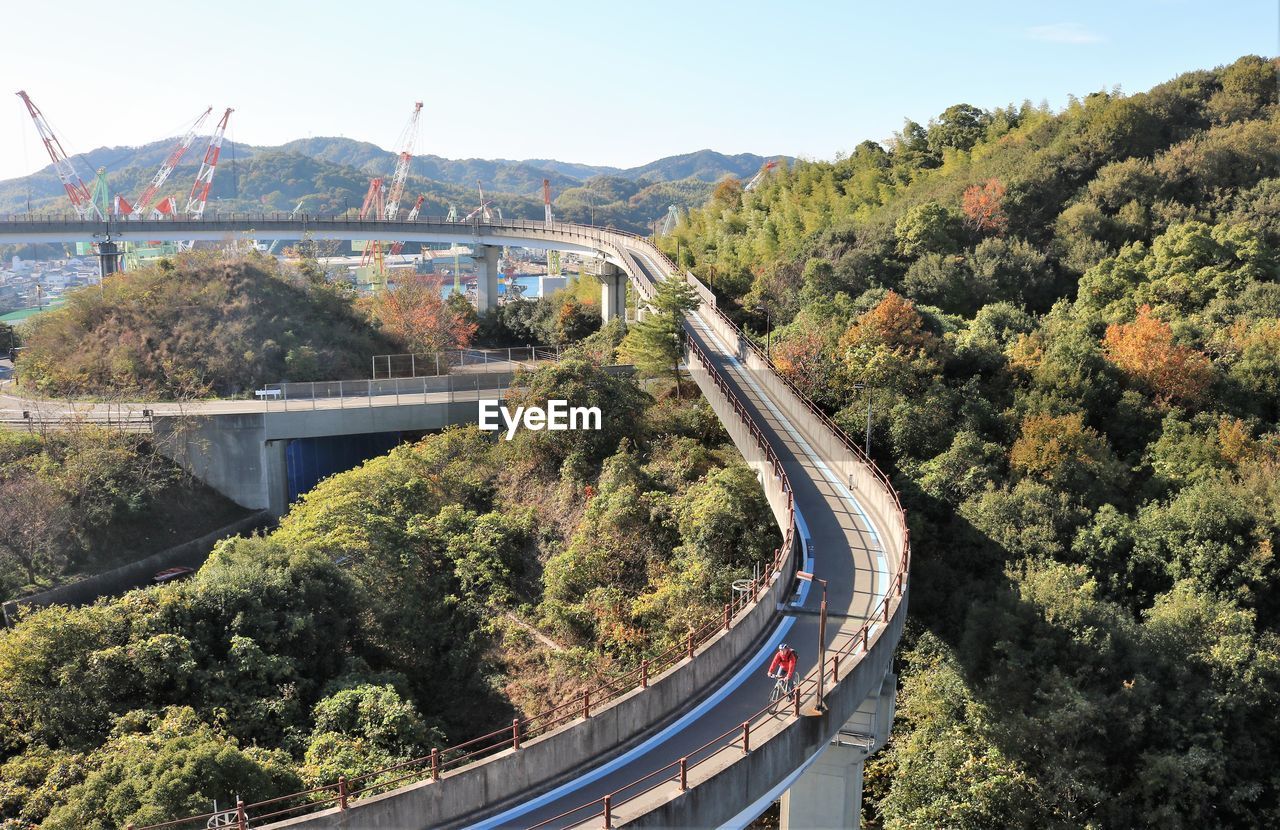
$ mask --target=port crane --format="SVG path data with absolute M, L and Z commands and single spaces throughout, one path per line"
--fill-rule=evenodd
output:
M 467 222 L 479 217 L 481 222 L 488 223 L 492 221 L 495 213 L 500 220 L 502 218 L 500 209 L 495 208 L 491 210 L 492 199 L 486 199 L 483 192 L 482 182 L 477 179 L 477 185 L 479 194 L 480 202 L 479 206 L 468 214 L 462 221 Z
M 543 179 L 544 220 L 546 228 L 551 229 L 554 222 L 551 200 L 549 179 Z M 558 276 L 562 275 L 560 255 L 559 251 L 548 249 L 547 254 L 547 276 Z
M 152 206 L 161 188 L 180 162 L 194 142 L 200 129 L 212 111 L 211 105 L 196 119 L 184 135 L 180 138 L 144 190 L 131 206 L 123 197 L 116 197 L 116 213 L 135 219 L 141 219 Z M 152 215 L 164 215 L 171 214 L 176 204 L 170 199 L 164 199 Z
M 299 201 L 289 216 L 290 220 L 294 219 L 300 211 L 305 201 L 305 199 Z M 266 255 L 272 255 L 277 247 L 280 241 L 279 239 L 274 239 L 266 251 Z
M 766 175 L 769 171 L 777 167 L 778 163 L 776 160 L 769 160 L 761 168 L 745 186 L 743 190 L 749 191 L 754 189 Z
M 18 91 L 17 96 L 21 98 L 34 123 L 52 163 L 76 214 L 82 220 L 96 219 L 105 221 L 107 217 L 92 197 L 90 192 L 41 112 L 25 91 Z
M 398 219 L 400 206 L 418 139 L 423 102 L 418 101 L 409 120 L 396 143 L 400 149 L 389 186 L 384 188 L 381 177 L 371 180 L 365 203 L 360 216 L 362 220 L 368 218 L 369 209 L 376 206 L 371 218 L 394 222 Z M 361 267 L 366 266 L 371 259 L 375 263 L 378 276 L 385 275 L 382 242 L 378 240 L 368 240 L 363 249 Z M 392 253 L 398 253 L 403 247 L 403 241 L 391 244 Z M 416 212 L 411 211 L 411 218 L 416 218 Z M 376 205 L 370 202 L 371 197 L 375 199 Z M 421 198 L 415 208 L 421 205 Z

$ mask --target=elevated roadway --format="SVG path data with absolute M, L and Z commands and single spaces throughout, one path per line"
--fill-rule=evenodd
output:
M 512 222 L 481 224 L 219 217 L 198 222 L 87 223 L 68 221 L 0 222 L 0 241 L 74 241 L 88 238 L 191 239 L 267 238 L 377 239 L 523 246 L 573 251 L 605 260 L 622 271 L 643 301 L 659 280 L 688 279 L 704 301 L 686 320 L 689 370 L 748 463 L 756 470 L 786 540 L 771 569 L 725 612 L 725 624 L 690 639 L 689 653 L 606 684 L 593 704 L 588 698 L 517 723 L 510 729 L 407 765 L 394 776 L 333 784 L 310 794 L 308 803 L 287 800 L 243 807 L 246 826 L 323 828 L 532 827 L 744 827 L 781 794 L 784 827 L 856 827 L 862 759 L 885 741 L 893 709 L 892 657 L 905 620 L 910 548 L 904 513 L 889 483 L 844 434 L 774 371 L 767 359 L 718 311 L 712 294 L 642 238 L 611 230 L 562 223 Z M 765 665 L 783 639 L 798 649 L 803 680 L 793 698 L 770 710 Z M 796 579 L 799 571 L 814 575 L 811 582 Z

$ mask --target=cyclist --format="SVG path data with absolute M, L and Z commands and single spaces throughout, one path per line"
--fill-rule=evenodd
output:
M 797 657 L 795 650 L 785 642 L 780 644 L 769 666 L 768 672 L 769 678 L 784 678 L 789 687 L 796 669 Z

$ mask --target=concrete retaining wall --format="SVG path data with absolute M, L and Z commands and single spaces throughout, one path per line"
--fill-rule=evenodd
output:
M 43 607 L 54 604 L 81 605 L 90 603 L 101 597 L 115 595 L 130 589 L 150 584 L 154 574 L 167 568 L 181 566 L 197 568 L 205 561 L 215 544 L 221 539 L 271 525 L 273 519 L 264 511 L 260 511 L 196 539 L 164 550 L 140 560 L 42 593 L 5 602 L 3 606 L 4 623 L 9 626 L 21 607 Z

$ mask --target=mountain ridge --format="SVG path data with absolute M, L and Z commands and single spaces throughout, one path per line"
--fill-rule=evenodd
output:
M 448 159 L 428 153 L 414 158 L 402 208 L 406 211 L 418 194 L 424 195 L 423 215 L 445 215 L 453 204 L 465 215 L 480 201 L 476 183 L 505 215 L 537 218 L 542 214 L 542 183 L 550 181 L 557 216 L 578 221 L 596 221 L 640 232 L 672 205 L 684 210 L 703 204 L 715 183 L 725 177 L 750 178 L 769 159 L 789 160 L 787 156 L 728 155 L 704 149 L 626 168 L 542 159 Z M 339 137 L 312 137 L 270 146 L 225 143 L 211 195 L 211 211 L 289 211 L 301 202 L 308 213 L 334 214 L 360 208 L 371 176 L 389 176 L 394 168 L 395 154 L 369 142 Z M 80 174 L 87 176 L 105 166 L 112 193 L 133 200 L 170 152 L 173 138 L 137 146 L 98 147 L 72 158 Z M 0 212 L 57 211 L 66 207 L 64 191 L 50 164 L 30 175 L 0 181 Z M 201 141 L 196 143 L 170 177 L 163 191 L 182 201 L 203 157 Z

